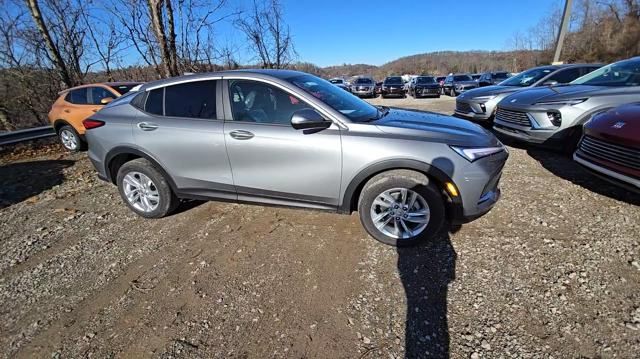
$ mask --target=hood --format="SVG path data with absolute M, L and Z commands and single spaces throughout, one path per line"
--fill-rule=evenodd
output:
M 457 98 L 466 99 L 484 96 L 491 96 L 505 93 L 509 93 L 517 91 L 524 89 L 523 87 L 507 86 L 485 86 L 487 87 L 482 87 L 470 90 L 459 96 Z
M 478 84 L 478 82 L 474 80 L 469 80 L 471 81 L 455 81 L 454 80 L 453 85 L 472 85 L 477 86 Z
M 612 142 L 640 149 L 640 103 L 634 103 L 617 107 L 606 112 L 595 115 L 585 126 L 585 134 L 603 139 Z
M 619 91 L 619 88 L 606 87 L 602 86 L 570 85 L 559 86 L 548 86 L 529 88 L 511 95 L 505 98 L 502 103 L 510 105 L 532 105 L 544 101 L 558 101 L 567 100 L 585 97 L 586 98 L 595 96 L 608 94 L 612 92 Z
M 384 117 L 377 121 L 373 122 L 381 131 L 391 134 L 405 136 L 423 137 L 430 140 L 435 140 L 452 145 L 469 146 L 495 146 L 500 143 L 491 133 L 480 126 L 471 122 L 453 117 L 429 112 L 391 108 L 388 113 Z

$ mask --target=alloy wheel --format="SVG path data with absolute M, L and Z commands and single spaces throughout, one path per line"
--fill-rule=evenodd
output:
M 420 234 L 428 225 L 430 218 L 430 210 L 426 201 L 421 195 L 414 191 L 406 188 L 392 188 L 379 194 L 373 202 L 370 211 L 371 220 L 376 228 L 385 235 L 393 238 L 402 239 L 412 238 Z
M 149 177 L 142 173 L 133 171 L 126 174 L 123 179 L 123 190 L 126 198 L 130 205 L 142 212 L 151 212 L 157 208 L 160 202 L 160 197 L 158 189 Z
M 61 142 L 62 142 L 63 146 L 69 150 L 75 151 L 78 147 L 78 143 L 76 135 L 69 130 L 65 129 L 63 129 L 59 134 Z

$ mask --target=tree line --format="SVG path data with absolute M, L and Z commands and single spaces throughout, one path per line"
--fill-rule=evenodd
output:
M 311 63 L 298 61 L 291 31 L 284 18 L 284 10 L 280 0 L 247 0 L 243 8 L 221 0 L 0 0 L 0 131 L 46 124 L 46 114 L 59 91 L 81 84 L 102 81 L 135 80 L 146 81 L 189 73 L 246 67 L 293 68 L 325 77 L 367 75 L 380 79 L 390 75 L 415 74 L 439 75 L 454 72 L 477 72 L 497 70 L 516 72 L 551 61 L 560 20 L 560 8 L 554 7 L 531 29 L 513 34 L 508 40 L 505 51 L 444 51 L 403 57 L 380 66 L 361 64 L 319 67 Z M 561 59 L 566 62 L 609 62 L 638 55 L 640 51 L 640 0 L 575 0 L 569 29 Z M 215 36 L 215 28 L 222 23 L 230 24 L 245 40 L 241 46 Z M 241 64 L 239 53 L 250 53 L 250 59 Z

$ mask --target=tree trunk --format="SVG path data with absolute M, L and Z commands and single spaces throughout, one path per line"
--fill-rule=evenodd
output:
M 42 37 L 50 57 L 60 76 L 62 81 L 64 82 L 67 87 L 72 87 L 76 85 L 75 81 L 71 76 L 65 63 L 58 49 L 54 43 L 40 11 L 39 5 L 37 0 L 26 0 L 26 3 L 29 10 L 39 32 Z
M 162 12 L 163 0 L 147 0 L 152 24 L 152 27 L 160 49 L 161 57 L 164 69 L 164 77 L 178 76 L 177 70 L 173 64 L 172 57 L 170 53 L 169 47 L 165 33 Z
M 175 75 L 179 75 L 178 66 L 178 60 L 176 44 L 176 38 L 173 8 L 171 0 L 165 0 L 166 11 L 167 13 L 168 37 L 168 47 L 171 63 L 172 71 Z

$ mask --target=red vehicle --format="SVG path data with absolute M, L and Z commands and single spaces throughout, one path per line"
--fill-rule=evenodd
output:
M 584 126 L 584 134 L 574 155 L 574 160 L 600 177 L 633 191 L 640 192 L 640 103 L 634 103 L 620 106 L 608 111 L 597 114 Z

